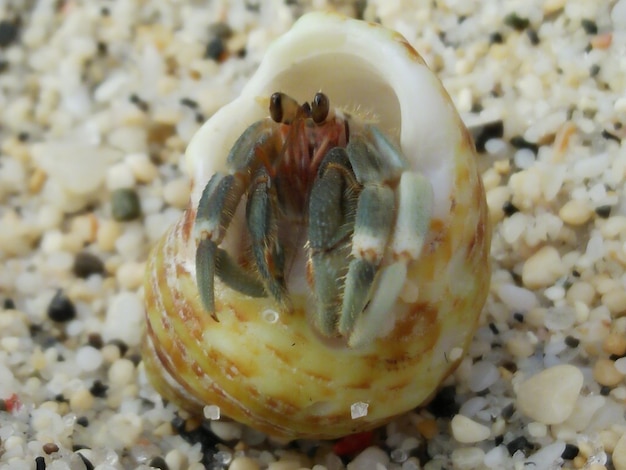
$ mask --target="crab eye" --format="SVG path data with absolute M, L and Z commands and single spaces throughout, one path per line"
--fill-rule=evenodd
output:
M 318 91 L 315 95 L 311 104 L 312 108 L 311 116 L 314 122 L 318 124 L 323 123 L 326 119 L 328 115 L 329 111 L 329 98 L 324 94 Z
M 276 92 L 271 95 L 269 109 L 271 118 L 277 123 L 290 124 L 296 117 L 300 108 L 298 102 L 293 98 L 282 92 Z
M 278 123 L 282 121 L 283 115 L 282 99 L 285 94 L 278 92 L 271 94 L 269 108 L 271 119 Z

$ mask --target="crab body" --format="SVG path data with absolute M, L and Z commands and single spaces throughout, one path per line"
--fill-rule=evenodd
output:
M 252 124 L 235 143 L 226 160 L 231 172 L 214 174 L 203 190 L 197 210 L 195 228 L 198 245 L 196 253 L 196 276 L 202 304 L 216 320 L 214 293 L 216 275 L 229 287 L 252 297 L 270 295 L 287 311 L 291 310 L 288 291 L 285 281 L 285 264 L 300 250 L 307 249 L 310 279 L 316 299 L 315 325 L 324 336 L 345 336 L 352 347 L 368 339 L 352 335 L 354 328 L 377 289 L 381 291 L 367 313 L 370 338 L 374 334 L 379 322 L 395 301 L 407 272 L 395 265 L 384 270 L 382 286 L 376 286 L 381 262 L 398 215 L 398 235 L 392 244 L 391 255 L 402 268 L 419 254 L 430 218 L 428 207 L 432 191 L 426 179 L 417 173 L 407 172 L 408 164 L 398 150 L 376 127 L 360 123 L 338 111 L 329 114 L 329 100 L 323 93 L 317 93 L 312 102 L 299 105 L 291 98 L 279 92 L 272 94 L 269 117 Z M 250 247 L 251 259 L 237 260 L 219 247 L 240 201 L 245 194 L 247 198 L 245 214 Z M 245 270 L 249 265 L 255 265 L 255 271 Z M 396 198 L 395 190 L 400 187 L 400 197 Z
M 199 130 L 187 149 L 185 160 L 193 184 L 189 208 L 154 248 L 148 263 L 145 286 L 147 321 L 144 364 L 152 383 L 162 395 L 192 413 L 201 414 L 205 405 L 218 405 L 223 415 L 282 438 L 331 438 L 370 429 L 422 403 L 457 366 L 472 338 L 490 284 L 489 250 L 490 236 L 484 190 L 476 167 L 473 143 L 441 84 L 402 36 L 378 26 L 329 14 L 307 14 L 272 45 L 256 74 L 235 101 L 221 109 Z M 280 106 L 262 106 L 277 91 L 281 93 Z M 352 415 L 353 405 L 367 405 L 367 414 Z

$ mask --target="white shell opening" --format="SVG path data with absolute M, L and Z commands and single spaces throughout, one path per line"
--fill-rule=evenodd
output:
M 392 138 L 398 139 L 402 150 L 412 168 L 423 173 L 435 189 L 432 212 L 435 217 L 445 219 L 449 209 L 449 196 L 452 184 L 450 167 L 455 152 L 462 140 L 461 123 L 441 84 L 423 62 L 400 36 L 373 24 L 369 24 L 326 13 L 314 13 L 301 18 L 288 33 L 282 36 L 272 44 L 258 70 L 237 99 L 217 112 L 198 132 L 188 147 L 186 156 L 188 169 L 195 182 L 191 204 L 197 204 L 203 187 L 213 173 L 225 169 L 226 157 L 235 140 L 252 123 L 267 116 L 268 112 L 263 103 L 274 91 L 282 91 L 302 102 L 309 101 L 319 89 L 328 95 L 333 106 L 363 114 L 367 118 L 373 118 L 377 125 Z

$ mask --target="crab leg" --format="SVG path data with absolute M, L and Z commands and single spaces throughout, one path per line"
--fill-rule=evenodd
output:
M 352 239 L 352 252 L 353 260 L 350 262 L 344 288 L 342 309 L 338 327 L 339 333 L 346 336 L 351 332 L 357 319 L 364 309 L 372 294 L 372 287 L 385 251 L 385 246 L 391 232 L 395 213 L 394 191 L 388 186 L 369 184 L 364 187 L 359 197 L 356 214 L 354 233 Z
M 268 172 L 264 167 L 260 167 L 255 174 L 248 195 L 248 201 L 246 209 L 247 224 L 251 239 L 252 251 L 260 277 L 267 291 L 280 303 L 287 309 L 289 301 L 287 294 L 283 270 L 284 266 L 284 254 L 278 239 L 276 196 L 276 189 L 271 180 Z
M 382 269 L 378 277 L 375 291 L 366 309 L 358 319 L 349 337 L 348 342 L 351 347 L 357 347 L 371 342 L 374 337 L 385 329 L 388 317 L 406 279 L 408 262 L 418 259 L 422 250 L 426 235 L 429 229 L 432 214 L 433 194 L 432 186 L 423 174 L 412 172 L 404 172 L 401 178 L 398 189 L 398 211 L 391 248 L 395 262 Z
M 236 174 L 225 175 L 217 172 L 209 181 L 205 187 L 201 196 L 197 211 L 194 229 L 195 237 L 199 240 L 196 255 L 196 280 L 201 300 L 205 309 L 215 318 L 214 285 L 214 279 L 216 268 L 216 260 L 217 246 L 223 239 L 227 228 L 231 221 L 238 204 L 245 190 L 245 179 Z
M 349 237 L 353 229 L 356 197 L 352 189 L 357 184 L 351 171 L 350 163 L 345 150 L 341 148 L 333 148 L 328 152 L 319 168 L 317 178 L 310 193 L 308 235 L 310 259 L 314 280 L 314 290 L 318 305 L 317 320 L 318 326 L 325 335 L 330 336 L 335 333 L 341 301 L 341 280 L 346 274 L 345 260 L 349 255 Z

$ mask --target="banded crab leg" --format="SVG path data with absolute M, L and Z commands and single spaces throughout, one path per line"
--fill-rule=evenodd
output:
M 217 173 L 213 175 L 203 190 L 197 209 L 194 232 L 197 241 L 196 260 L 196 280 L 202 305 L 216 320 L 214 291 L 215 285 L 215 275 L 219 276 L 221 280 L 232 288 L 250 296 L 259 297 L 266 295 L 265 287 L 255 276 L 241 268 L 225 251 L 217 246 L 223 241 L 227 229 L 241 199 L 247 190 L 250 178 L 247 168 L 256 156 L 260 148 L 270 153 L 274 146 L 271 121 L 263 120 L 251 125 L 237 140 L 228 156 L 227 162 L 235 172 L 231 174 Z
M 349 241 L 353 230 L 356 207 L 358 184 L 352 172 L 351 166 L 345 149 L 337 147 L 328 152 L 319 167 L 317 179 L 311 190 L 309 202 L 308 242 L 310 254 L 310 261 L 314 279 L 314 291 L 318 304 L 317 325 L 321 332 L 327 336 L 331 336 L 335 333 L 341 301 L 342 288 L 339 279 L 343 279 L 347 273 L 346 260 L 350 253 Z
M 248 196 L 246 211 L 246 218 L 248 230 L 251 237 L 252 250 L 258 271 L 265 288 L 285 309 L 290 310 L 284 275 L 284 253 L 278 239 L 277 212 L 277 200 L 276 189 L 266 168 L 262 166 L 255 173 Z
M 402 174 L 397 192 L 398 196 L 398 208 L 391 246 L 392 258 L 396 261 L 381 269 L 377 279 L 373 294 L 367 307 L 355 321 L 348 338 L 348 344 L 352 347 L 358 347 L 370 342 L 383 330 L 387 318 L 403 287 L 407 274 L 407 266 L 409 262 L 418 259 L 422 250 L 426 236 L 428 232 L 432 214 L 433 194 L 432 186 L 425 176 L 419 173 L 406 171 Z
M 367 126 L 360 132 L 354 132 L 346 149 L 355 175 L 364 188 L 359 198 L 352 242 L 352 259 L 346 277 L 341 313 L 338 325 L 338 332 L 348 339 L 349 346 L 356 347 L 371 341 L 381 330 L 393 304 L 396 300 L 405 281 L 408 262 L 419 257 L 430 222 L 432 209 L 432 188 L 428 180 L 420 173 L 408 171 L 403 156 L 387 138 L 375 127 Z M 380 265 L 385 253 L 385 246 L 392 233 L 391 253 L 395 262 L 380 269 Z M 386 183 L 399 179 L 396 194 Z

